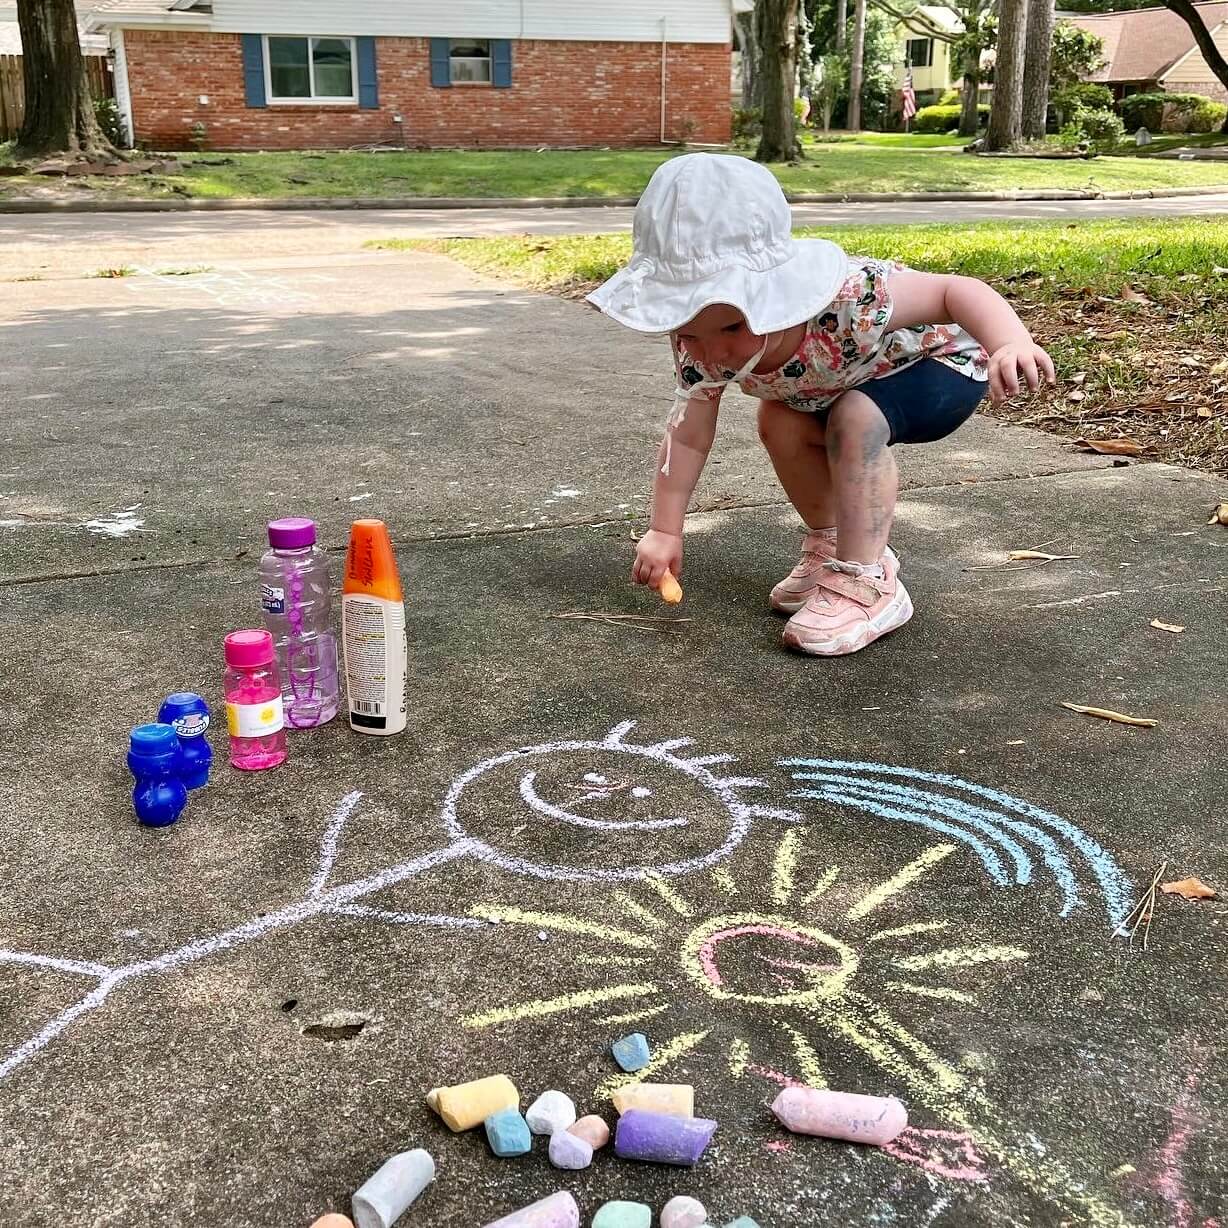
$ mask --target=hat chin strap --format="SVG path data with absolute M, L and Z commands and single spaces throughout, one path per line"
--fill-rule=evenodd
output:
M 670 337 L 676 370 L 676 385 L 674 399 L 666 424 L 665 444 L 666 448 L 665 459 L 660 471 L 665 476 L 669 476 L 673 434 L 685 419 L 687 405 L 694 392 L 706 388 L 725 388 L 730 383 L 739 383 L 761 360 L 775 337 L 780 335 L 774 331 L 764 335 L 760 348 L 727 380 L 714 380 L 702 379 L 698 383 L 687 386 L 683 385 L 676 335 L 671 333 Z

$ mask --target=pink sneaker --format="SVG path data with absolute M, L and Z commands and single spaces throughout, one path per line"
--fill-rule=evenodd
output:
M 771 591 L 769 600 L 773 609 L 783 613 L 793 614 L 800 610 L 817 588 L 817 578 L 824 565 L 836 557 L 836 530 L 824 529 L 816 532 L 808 532 L 803 541 L 801 559 L 786 578 L 777 584 Z
M 787 646 L 811 655 L 843 655 L 858 651 L 910 619 L 914 610 L 909 595 L 898 579 L 898 558 L 888 549 L 880 559 L 885 573 L 882 579 L 853 575 L 838 569 L 842 564 L 824 565 L 816 577 L 816 590 L 786 625 L 782 638 Z

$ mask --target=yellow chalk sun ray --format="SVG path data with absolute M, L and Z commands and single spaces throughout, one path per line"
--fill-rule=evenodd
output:
M 932 846 L 890 878 L 873 888 L 851 907 L 846 914 L 847 920 L 861 919 L 880 906 L 887 900 L 903 891 L 956 850 L 956 844 L 940 844 Z
M 723 867 L 718 867 L 712 871 L 710 876 L 713 882 L 720 890 L 729 895 L 735 895 L 739 894 L 738 886 L 729 871 Z
M 684 918 L 689 918 L 695 914 L 692 907 L 682 896 L 678 894 L 660 874 L 650 873 L 643 876 L 643 881 L 653 888 L 661 898 L 667 904 L 680 916 Z
M 920 955 L 899 958 L 892 961 L 891 966 L 904 971 L 918 971 L 931 968 L 947 969 L 969 967 L 984 963 L 1004 963 L 1027 959 L 1031 953 L 1018 947 L 986 945 L 974 945 L 949 948 Z
M 949 922 L 945 920 L 928 922 L 919 922 L 875 932 L 864 939 L 868 943 L 873 943 L 889 939 L 906 937 L 920 933 L 934 931 L 948 928 Z
M 636 918 L 652 930 L 660 930 L 666 928 L 668 923 L 625 891 L 616 891 L 613 897 L 622 909 Z
M 971 1005 L 979 1005 L 978 1000 L 973 994 L 947 987 L 928 987 L 900 981 L 887 981 L 885 987 L 894 992 L 902 992 L 931 999 L 951 1001 Z
M 478 1029 L 522 1019 L 542 1017 L 636 996 L 645 996 L 658 993 L 658 985 L 650 983 L 617 985 L 604 988 L 579 991 L 551 999 L 536 999 L 493 1009 L 488 1011 L 462 1017 L 460 1021 L 464 1027 Z
M 807 906 L 814 903 L 824 895 L 834 884 L 840 872 L 840 868 L 833 865 L 827 869 L 823 875 L 818 879 L 814 886 L 802 899 L 802 904 Z
M 598 1025 L 619 1025 L 640 1022 L 672 1009 L 672 1003 L 665 1003 L 660 1005 L 649 1007 L 645 1009 L 624 1014 L 603 1017 L 593 1021 Z
M 480 904 L 470 908 L 470 915 L 484 920 L 556 930 L 560 932 L 594 937 L 638 949 L 653 949 L 658 945 L 650 935 L 637 933 L 601 923 L 592 922 L 564 913 L 529 911 L 513 907 Z
M 828 1086 L 818 1055 L 809 1040 L 797 1029 L 787 1023 L 781 1022 L 780 1027 L 789 1038 L 804 1081 L 810 1087 L 823 1089 Z
M 786 831 L 779 843 L 774 860 L 771 883 L 771 893 L 773 902 L 779 909 L 787 906 L 792 896 L 799 852 L 798 846 L 804 832 L 797 829 L 791 829 Z

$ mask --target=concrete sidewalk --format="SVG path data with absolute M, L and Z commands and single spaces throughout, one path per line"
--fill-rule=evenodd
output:
M 631 207 L 602 206 L 561 209 L 507 208 L 237 212 L 208 214 L 0 215 L 0 279 L 88 276 L 101 268 L 129 265 L 152 270 L 296 257 L 353 254 L 368 240 L 395 237 L 438 237 L 513 234 L 581 234 L 627 232 L 631 227 Z M 797 226 L 837 225 L 844 223 L 896 225 L 929 222 L 1033 219 L 1068 220 L 1120 217 L 1195 216 L 1228 212 L 1228 192 L 1130 200 L 932 201 L 821 204 L 794 204 L 793 215 Z
M 9 287 L 0 307 L 10 358 L 0 374 L 6 416 L 0 495 L 0 709 L 7 715 L 0 820 L 8 882 L 0 919 L 0 1221 L 286 1228 L 335 1207 L 394 1150 L 426 1145 L 440 1176 L 405 1222 L 470 1228 L 559 1187 L 573 1190 L 589 1218 L 603 1199 L 699 1195 L 717 1224 L 748 1213 L 766 1228 L 806 1225 L 1203 1225 L 1227 1214 L 1222 903 L 1160 899 L 1147 954 L 1110 934 L 1157 868 L 1225 884 L 1222 651 L 1228 536 L 1204 522 L 1223 485 L 1161 464 L 1114 468 L 1035 433 L 976 420 L 949 441 L 901 457 L 909 481 L 893 538 L 919 613 L 911 624 L 858 657 L 827 663 L 784 654 L 764 594 L 794 559 L 796 525 L 754 439 L 749 403 L 731 403 L 689 532 L 683 622 L 656 632 L 549 616 L 570 610 L 664 613 L 626 577 L 669 382 L 662 351 L 575 304 L 512 291 L 431 256 L 217 276 Z M 197 688 L 217 703 L 222 634 L 258 619 L 254 563 L 267 517 L 312 514 L 338 550 L 354 515 L 381 515 L 393 526 L 410 609 L 411 723 L 401 739 L 363 739 L 340 724 L 296 737 L 285 768 L 253 778 L 228 770 L 220 731 L 214 779 L 177 826 L 155 834 L 134 825 L 122 752 L 127 730 L 172 689 Z M 713 1148 L 694 1172 L 630 1165 L 604 1153 L 581 1175 L 553 1171 L 543 1155 L 496 1162 L 478 1135 L 451 1136 L 421 1103 L 427 1087 L 506 1070 L 528 1099 L 553 1086 L 611 1119 L 609 1040 L 640 1027 L 659 1053 L 651 1078 L 695 1084 L 698 1111 L 721 1121 Z M 902 1097 L 911 1129 L 887 1152 L 784 1135 L 764 1107 L 790 1078 Z M 1153 730 L 1106 724 L 1061 709 L 1063 699 L 1157 718 Z M 1007 550 L 1044 543 L 1077 559 L 1029 569 L 1000 566 Z M 581 804 L 595 776 L 621 788 Z

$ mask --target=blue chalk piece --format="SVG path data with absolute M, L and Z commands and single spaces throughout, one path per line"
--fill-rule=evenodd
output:
M 490 1146 L 495 1155 L 501 1157 L 512 1157 L 526 1154 L 531 1150 L 532 1138 L 528 1125 L 518 1109 L 509 1107 L 491 1115 L 484 1122 L 485 1131 Z
M 641 1033 L 633 1033 L 615 1042 L 611 1048 L 614 1059 L 622 1070 L 629 1073 L 638 1071 L 647 1066 L 651 1058 L 651 1052 L 646 1036 Z

